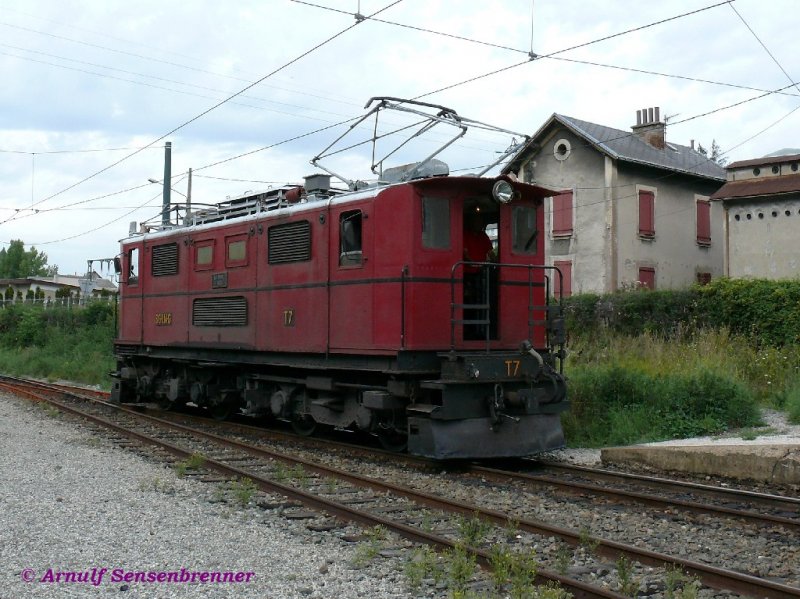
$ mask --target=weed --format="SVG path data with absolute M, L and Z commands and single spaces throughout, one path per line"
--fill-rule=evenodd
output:
M 206 460 L 206 458 L 202 453 L 194 452 L 185 460 L 177 463 L 174 467 L 178 476 L 184 476 L 188 470 L 197 470 L 202 467 Z
M 222 485 L 217 485 L 213 492 L 211 501 L 215 503 L 220 503 L 225 501 L 225 487 Z
M 617 576 L 619 580 L 621 594 L 633 597 L 635 595 L 639 585 L 639 580 L 634 578 L 632 572 L 632 564 L 629 558 L 624 555 L 620 555 L 616 561 Z
M 290 469 L 288 473 L 290 477 L 295 480 L 300 487 L 304 488 L 308 486 L 309 479 L 309 475 L 306 471 L 303 465 L 298 463 L 294 467 Z
M 255 493 L 258 489 L 257 485 L 249 478 L 236 479 L 230 483 L 230 488 L 240 505 L 245 506 L 249 503 Z
M 534 596 L 537 599 L 572 599 L 573 595 L 554 582 L 550 582 L 545 585 L 540 586 L 536 588 Z
M 56 418 L 60 415 L 60 411 L 52 405 L 44 402 L 40 402 L 39 405 L 46 415 L 52 418 Z
M 358 546 L 354 557 L 351 563 L 356 567 L 363 567 L 377 556 L 384 547 L 384 542 L 387 538 L 387 530 L 381 526 L 376 526 L 366 530 L 365 535 L 367 540 Z
M 530 596 L 534 585 L 538 570 L 538 564 L 534 551 L 517 553 L 512 563 L 510 590 L 511 599 L 525 599 Z
M 555 556 L 556 571 L 561 575 L 566 575 L 573 558 L 573 550 L 566 545 L 562 544 L 557 550 Z
M 458 546 L 444 554 L 444 559 L 446 566 L 447 580 L 448 588 L 454 593 L 459 592 L 463 593 L 474 574 L 476 569 L 476 561 L 474 556 L 461 546 Z
M 275 464 L 274 469 L 272 473 L 272 477 L 274 481 L 279 482 L 283 482 L 287 481 L 290 477 L 290 472 L 288 468 L 284 462 L 278 461 Z
M 701 585 L 700 581 L 695 577 L 690 576 L 682 571 L 678 566 L 668 566 L 665 575 L 665 599 L 696 599 Z
M 429 512 L 425 511 L 422 516 L 422 521 L 421 519 L 420 527 L 423 531 L 428 532 L 432 532 L 434 528 L 434 523 L 432 515 Z
M 511 577 L 513 568 L 514 557 L 512 553 L 500 544 L 491 546 L 489 563 L 491 567 L 491 575 L 496 591 L 501 592 Z
M 326 480 L 327 491 L 331 494 L 335 494 L 339 487 L 339 482 L 337 479 L 328 477 Z
M 584 527 L 579 530 L 579 542 L 580 546 L 584 547 L 589 553 L 594 554 L 599 546 L 600 542 L 599 540 L 591 536 L 589 529 Z
M 157 476 L 152 479 L 144 480 L 140 480 L 138 487 L 140 491 L 153 491 L 168 494 L 173 494 L 177 491 L 175 485 L 171 482 L 164 480 Z
M 482 520 L 476 515 L 470 518 L 459 517 L 457 523 L 460 539 L 466 546 L 473 547 L 478 547 L 485 537 L 492 528 L 490 524 Z
M 512 543 L 519 538 L 519 526 L 520 522 L 518 518 L 512 517 L 508 519 L 506 524 L 504 528 L 505 535 L 507 542 Z
M 423 581 L 428 578 L 432 578 L 436 582 L 442 579 L 443 574 L 438 555 L 432 548 L 426 546 L 415 549 L 405 565 L 404 571 L 410 590 L 415 593 L 420 587 Z

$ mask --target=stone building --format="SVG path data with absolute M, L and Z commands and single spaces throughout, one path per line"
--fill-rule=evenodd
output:
M 800 154 L 795 153 L 790 155 L 775 156 L 732 163 L 727 168 L 727 182 L 711 196 L 711 200 L 720 200 L 724 214 L 724 273 L 733 278 L 747 277 L 772 279 L 795 278 L 800 277 L 800 252 L 797 237 L 800 226 Z
M 546 251 L 548 262 L 562 269 L 566 285 L 564 293 L 590 292 L 603 293 L 638 286 L 653 288 L 684 288 L 695 282 L 704 282 L 723 274 L 723 233 L 721 209 L 708 199 L 724 182 L 726 170 L 689 146 L 671 143 L 666 138 L 666 124 L 661 120 L 658 108 L 637 111 L 637 122 L 629 132 L 557 114 L 551 116 L 502 172 L 515 172 L 520 179 L 564 192 L 546 200 Z

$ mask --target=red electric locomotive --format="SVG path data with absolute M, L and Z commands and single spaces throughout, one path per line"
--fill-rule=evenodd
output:
M 347 191 L 330 187 L 330 174 L 307 177 L 303 186 L 289 186 L 231 200 L 191 214 L 184 225 L 170 224 L 123 239 L 120 261 L 120 326 L 115 348 L 118 366 L 112 397 L 121 402 L 195 403 L 222 417 L 233 411 L 288 420 L 298 432 L 310 435 L 318 424 L 368 431 L 378 436 L 385 446 L 435 458 L 478 458 L 525 455 L 564 446 L 559 414 L 568 407 L 562 368 L 564 333 L 559 303 L 551 301 L 561 273 L 543 263 L 543 198 L 553 192 L 506 177 L 447 176 L 445 164 L 430 157 L 426 161 L 380 172 L 377 183 L 349 182 Z M 433 105 L 381 97 L 370 115 L 388 108 L 408 109 L 417 114 Z M 437 106 L 432 122 L 467 126 L 454 111 Z M 487 224 L 495 239 L 475 242 Z M 478 221 L 475 233 L 464 226 Z

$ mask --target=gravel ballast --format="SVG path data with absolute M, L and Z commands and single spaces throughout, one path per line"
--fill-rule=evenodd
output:
M 406 597 L 401 558 L 378 558 L 356 569 L 358 545 L 343 538 L 360 534 L 358 528 L 346 527 L 330 532 L 312 532 L 303 520 L 288 520 L 275 510 L 239 506 L 234 500 L 220 501 L 224 483 L 204 483 L 177 476 L 174 470 L 113 446 L 72 421 L 61 421 L 62 417 L 18 399 L 0 395 L 0 565 L 0 599 L 35 597 L 133 597 L 161 598 L 196 597 L 279 598 L 364 597 L 377 598 Z M 208 581 L 227 573 L 232 582 L 199 582 L 204 572 Z M 136 573 L 155 579 L 151 583 L 124 579 Z M 176 582 L 158 581 L 160 572 L 175 573 Z M 195 582 L 180 582 L 194 573 Z

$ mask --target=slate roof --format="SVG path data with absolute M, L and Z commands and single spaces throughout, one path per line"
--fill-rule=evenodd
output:
M 791 155 L 770 156 L 754 159 L 739 161 L 727 165 L 728 170 L 745 167 L 756 166 L 779 164 L 796 162 L 800 161 L 800 154 L 795 154 Z
M 749 198 L 762 197 L 767 200 L 776 195 L 800 192 L 800 174 L 770 177 L 753 178 L 727 182 L 709 198 L 713 200 L 722 200 L 740 198 Z M 743 163 L 737 163 L 740 167 Z
M 502 171 L 518 170 L 525 156 L 536 146 L 543 133 L 554 123 L 559 123 L 580 137 L 584 138 L 598 150 L 616 160 L 650 166 L 670 171 L 693 175 L 714 180 L 724 181 L 726 173 L 725 169 L 689 147 L 667 142 L 664 149 L 655 148 L 630 131 L 625 131 L 554 113 Z

